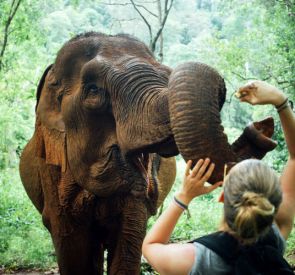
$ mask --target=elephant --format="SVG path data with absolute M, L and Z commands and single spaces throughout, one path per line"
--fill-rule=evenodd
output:
M 28 196 L 42 216 L 42 220 L 51 235 L 56 253 L 60 274 L 104 274 L 104 259 L 106 258 L 108 274 L 140 274 L 141 245 L 144 237 L 148 218 L 155 213 L 172 186 L 175 176 L 175 156 L 180 153 L 186 160 L 192 159 L 194 163 L 200 158 L 209 157 L 217 166 L 209 181 L 213 183 L 222 178 L 224 164 L 252 157 L 262 158 L 266 152 L 275 148 L 275 142 L 271 139 L 274 121 L 270 118 L 248 126 L 236 142 L 230 146 L 221 124 L 220 111 L 225 101 L 226 89 L 224 80 L 216 70 L 205 64 L 197 62 L 187 62 L 172 69 L 158 62 L 145 44 L 136 38 L 126 34 L 110 35 L 94 32 L 89 32 L 78 35 L 65 43 L 58 53 L 54 64 L 48 66 L 40 80 L 37 91 L 35 132 L 22 153 L 20 161 L 20 176 Z

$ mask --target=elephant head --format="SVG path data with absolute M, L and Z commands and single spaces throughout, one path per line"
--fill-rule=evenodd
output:
M 63 171 L 70 170 L 76 182 L 83 188 L 100 197 L 107 197 L 115 191 L 130 192 L 138 196 L 145 194 L 147 187 L 147 166 L 149 153 L 155 152 L 164 157 L 174 156 L 180 153 L 187 159 L 195 160 L 209 156 L 216 165 L 216 169 L 209 182 L 213 183 L 222 177 L 224 163 L 237 161 L 241 158 L 240 147 L 230 145 L 222 127 L 219 113 L 224 103 L 226 90 L 223 79 L 214 69 L 202 63 L 186 63 L 173 70 L 157 62 L 146 46 L 136 39 L 127 35 L 108 36 L 100 33 L 86 33 L 68 41 L 59 52 L 54 64 L 46 70 L 38 88 L 36 112 L 37 116 L 37 133 L 41 136 L 37 153 L 45 157 L 47 163 L 60 165 Z M 273 143 L 269 138 L 269 131 L 257 131 L 260 136 L 265 136 L 265 140 L 273 147 Z M 242 153 L 247 157 L 255 156 L 255 150 L 249 154 Z M 250 143 L 255 143 L 255 138 L 250 138 Z

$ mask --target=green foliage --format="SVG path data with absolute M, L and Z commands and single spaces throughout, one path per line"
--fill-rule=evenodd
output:
M 171 240 L 172 242 L 187 241 L 191 240 L 196 238 L 213 232 L 217 230 L 222 216 L 222 205 L 217 202 L 220 191 L 219 189 L 208 196 L 200 197 L 196 198 L 190 205 L 190 213 L 191 217 L 186 214 L 181 217 L 173 233 Z
M 43 226 L 41 222 L 41 217 L 29 200 L 24 191 L 19 178 L 17 169 L 11 168 L 2 172 L 0 176 L 0 186 L 1 190 L 0 203 L 0 265 L 10 269 L 19 268 L 29 268 L 33 267 L 46 268 L 55 265 L 55 259 L 53 247 L 48 233 Z

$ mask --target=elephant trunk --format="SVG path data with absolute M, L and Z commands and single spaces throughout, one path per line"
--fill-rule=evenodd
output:
M 158 63 L 152 64 L 133 57 L 128 56 L 118 60 L 109 72 L 107 79 L 108 84 L 107 89 L 111 92 L 113 114 L 116 121 L 116 127 L 118 142 L 123 154 L 130 153 L 142 152 L 146 153 L 151 152 L 156 152 L 163 156 L 172 156 L 178 154 L 177 148 L 174 142 L 170 125 L 168 103 L 167 88 L 168 78 L 170 73 L 170 69 Z
M 169 80 L 168 89 L 170 94 L 169 99 L 169 107 L 171 126 L 178 149 L 186 161 L 192 158 L 194 165 L 198 159 L 209 157 L 215 165 L 215 170 L 209 180 L 210 184 L 222 180 L 224 166 L 227 162 L 234 162 L 238 159 L 231 148 L 223 131 L 224 130 L 221 124 L 220 111 L 224 102 L 226 90 L 224 82 L 221 76 L 213 68 L 201 63 L 194 63 L 190 62 L 179 66 L 171 73 Z

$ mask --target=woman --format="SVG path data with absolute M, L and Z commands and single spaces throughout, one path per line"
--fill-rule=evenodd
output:
M 276 236 L 276 240 L 281 248 L 279 253 L 283 253 L 285 242 L 292 229 L 295 211 L 295 118 L 285 95 L 275 87 L 262 81 L 255 81 L 245 86 L 240 88 L 237 96 L 241 101 L 256 105 L 271 104 L 275 106 L 279 114 L 289 153 L 289 159 L 279 181 L 273 170 L 258 160 L 248 160 L 238 163 L 229 173 L 224 182 L 224 194 L 220 197 L 224 199 L 224 215 L 221 230 L 227 232 L 242 244 L 253 244 L 272 228 Z M 208 159 L 201 159 L 190 172 L 191 161 L 188 161 L 182 188 L 175 196 L 174 200 L 160 217 L 145 238 L 142 248 L 143 254 L 149 263 L 161 274 L 224 274 L 230 271 L 232 267 L 225 262 L 212 250 L 198 243 L 168 244 L 169 239 L 180 216 L 192 199 L 200 195 L 209 193 L 222 184 L 221 182 L 206 188 L 204 184 L 214 169 L 214 164 Z M 210 262 L 215 263 L 210 266 Z

